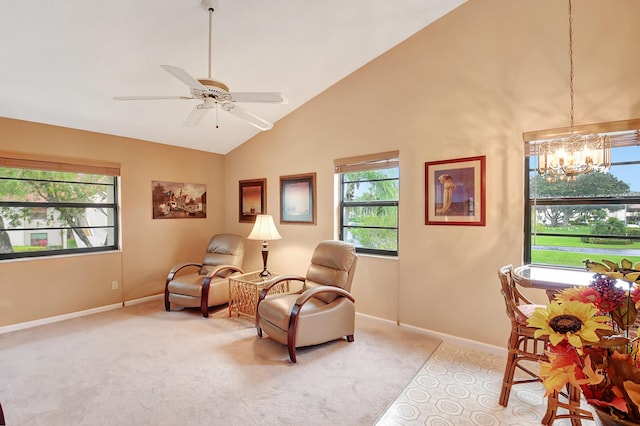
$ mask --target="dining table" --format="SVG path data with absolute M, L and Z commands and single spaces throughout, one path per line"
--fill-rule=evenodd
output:
M 577 286 L 588 286 L 594 277 L 594 272 L 584 269 L 563 267 L 559 266 L 543 265 L 526 264 L 513 269 L 512 276 L 513 280 L 519 285 L 523 287 L 542 289 L 553 292 L 561 291 L 565 289 Z

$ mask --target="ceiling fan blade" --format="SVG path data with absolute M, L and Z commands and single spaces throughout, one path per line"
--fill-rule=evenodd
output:
M 270 130 L 273 126 L 273 124 L 233 104 L 233 108 L 229 109 L 228 112 L 246 121 L 250 124 L 259 129 L 263 131 Z
M 191 112 L 184 122 L 182 126 L 189 127 L 193 127 L 199 124 L 199 123 L 203 118 L 211 107 L 206 101 L 205 103 L 197 105 Z
M 254 103 L 269 103 L 288 104 L 288 99 L 280 93 L 274 92 L 252 93 L 254 92 L 234 92 L 230 93 L 231 98 L 232 96 L 231 102 Z
M 157 100 L 180 99 L 186 99 L 188 100 L 195 99 L 194 97 L 178 96 L 114 96 L 113 99 L 116 100 Z
M 189 75 L 187 72 L 180 68 L 174 66 L 168 65 L 161 65 L 161 67 L 187 85 L 193 87 L 206 91 L 206 87 L 204 86 L 198 81 Z

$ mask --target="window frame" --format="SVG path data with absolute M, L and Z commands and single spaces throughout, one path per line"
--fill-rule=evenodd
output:
M 640 204 L 640 195 L 628 196 L 561 197 L 540 199 L 531 193 L 532 178 L 538 171 L 531 168 L 532 158 L 537 156 L 537 149 L 540 143 L 549 139 L 568 136 L 573 133 L 582 134 L 601 133 L 610 135 L 612 151 L 618 148 L 640 145 L 640 119 L 634 119 L 577 126 L 570 128 L 560 128 L 522 133 L 525 145 L 524 158 L 524 241 L 523 260 L 525 264 L 532 263 L 532 237 L 535 235 L 571 237 L 579 238 L 584 237 L 594 238 L 621 239 L 640 241 L 640 237 L 626 235 L 566 234 L 538 232 L 532 229 L 532 221 L 531 212 L 534 207 L 560 205 L 566 206 L 589 205 L 617 205 Z M 621 161 L 612 163 L 610 167 L 640 164 L 640 161 Z M 576 268 L 568 265 L 560 265 L 570 268 Z
M 553 236 L 579 238 L 585 237 L 591 238 L 623 239 L 627 240 L 640 241 L 640 236 L 624 235 L 592 234 L 573 234 L 569 235 L 560 233 L 546 232 L 537 232 L 532 230 L 532 221 L 531 212 L 534 207 L 545 206 L 569 206 L 592 205 L 617 205 L 640 204 L 640 196 L 605 196 L 583 197 L 547 198 L 539 199 L 530 193 L 532 171 L 534 174 L 537 171 L 531 168 L 531 157 L 525 159 L 525 201 L 524 224 L 524 264 L 531 263 L 532 255 L 532 247 L 531 240 L 534 235 L 543 236 Z M 622 165 L 636 164 L 640 165 L 640 161 L 632 162 L 620 162 L 612 163 L 611 166 Z M 562 265 L 560 266 L 572 267 L 568 265 Z
M 114 243 L 95 247 L 84 247 L 64 248 L 4 253 L 0 253 L 0 261 L 27 258 L 39 258 L 63 255 L 117 251 L 120 247 L 120 207 L 119 202 L 120 166 L 114 163 L 92 162 L 72 160 L 53 157 L 41 157 L 15 153 L 0 152 L 0 167 L 25 170 L 35 170 L 83 174 L 89 174 L 109 177 L 111 181 L 104 183 L 89 182 L 74 180 L 40 179 L 44 182 L 64 183 L 107 187 L 112 201 L 103 202 L 25 201 L 0 201 L 0 207 L 13 208 L 42 208 L 46 210 L 52 208 L 99 208 L 111 209 L 113 216 L 113 224 L 101 225 L 71 226 L 60 224 L 60 226 L 25 226 L 18 228 L 8 227 L 2 230 L 8 232 L 54 231 L 67 232 L 74 229 L 112 229 Z M 0 177 L 3 180 L 15 181 L 39 179 Z
M 393 151 L 391 152 L 339 159 L 334 161 L 335 171 L 339 176 L 339 200 L 338 204 L 339 212 L 339 229 L 338 238 L 343 241 L 347 229 L 384 229 L 395 230 L 396 238 L 396 250 L 392 250 L 355 246 L 356 253 L 394 257 L 398 257 L 399 247 L 399 234 L 400 176 L 399 151 Z M 345 174 L 352 172 L 357 172 L 371 170 L 393 169 L 397 169 L 397 177 L 365 180 L 359 182 L 367 182 L 396 181 L 398 186 L 398 200 L 383 200 L 349 201 L 344 199 L 345 192 L 344 187 L 349 182 L 345 182 Z M 396 210 L 396 227 L 382 226 L 358 226 L 348 225 L 345 220 L 344 214 L 346 209 L 352 207 L 394 207 Z

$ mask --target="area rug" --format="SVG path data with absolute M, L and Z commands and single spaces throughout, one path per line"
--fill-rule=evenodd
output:
M 502 425 L 539 426 L 546 410 L 545 390 L 543 385 L 539 382 L 520 384 L 512 388 L 508 407 L 503 407 L 498 404 L 507 356 L 500 356 L 448 343 L 442 343 L 389 408 L 377 422 L 375 426 L 412 426 L 416 425 L 443 426 L 498 426 Z M 554 422 L 554 426 L 571 426 L 571 419 L 559 419 Z M 582 426 L 594 426 L 595 422 L 582 420 Z M 583 399 L 581 407 L 588 410 L 588 404 Z M 523 378 L 528 377 L 518 371 L 517 376 Z M 558 414 L 563 414 L 567 411 L 561 410 Z
M 116 310 L 0 335 L 0 398 L 8 425 L 209 425 L 213 424 L 238 425 L 371 425 L 377 420 L 411 380 L 440 342 L 415 330 L 363 316 L 357 316 L 355 342 L 341 340 L 298 350 L 298 364 L 289 362 L 286 347 L 267 338 L 257 338 L 252 321 L 236 317 L 229 318 L 226 308 L 213 312 L 208 320 L 201 319 L 198 310 L 165 312 L 161 301 L 154 300 Z

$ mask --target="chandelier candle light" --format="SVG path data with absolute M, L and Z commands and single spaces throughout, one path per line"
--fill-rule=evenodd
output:
M 257 215 L 253 229 L 247 238 L 253 240 L 263 240 L 262 248 L 263 270 L 260 274 L 261 277 L 267 277 L 271 275 L 267 269 L 268 247 L 267 240 L 274 240 L 282 238 L 275 226 L 272 215 Z
M 611 144 L 609 136 L 597 134 L 583 135 L 575 133 L 574 122 L 574 91 L 573 82 L 574 78 L 572 1 L 568 0 L 569 23 L 570 101 L 570 136 L 544 141 L 538 146 L 538 174 L 545 176 L 548 181 L 563 180 L 575 180 L 577 175 L 595 172 L 605 172 L 610 168 L 611 162 L 610 154 Z

